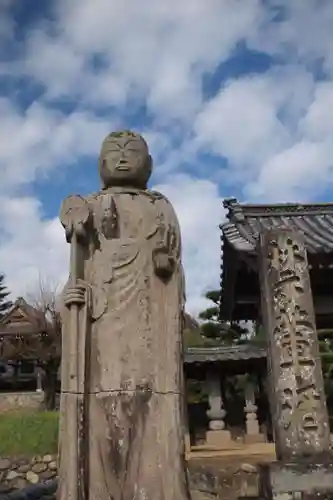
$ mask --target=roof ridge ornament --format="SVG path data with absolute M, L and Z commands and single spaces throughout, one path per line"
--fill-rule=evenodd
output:
M 227 212 L 226 216 L 230 221 L 237 222 L 241 222 L 245 221 L 245 217 L 241 206 L 236 198 L 232 197 L 223 200 L 223 207 L 227 209 L 228 209 L 228 214 Z

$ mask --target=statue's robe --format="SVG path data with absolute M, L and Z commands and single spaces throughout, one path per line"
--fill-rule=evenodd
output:
M 90 500 L 167 500 L 178 500 L 188 498 L 184 453 L 184 394 L 181 326 L 184 301 L 183 273 L 180 259 L 181 247 L 179 224 L 171 204 L 159 193 L 122 188 L 110 189 L 86 199 L 92 216 L 82 257 L 82 276 L 91 291 L 91 307 L 82 309 L 80 313 L 81 334 L 87 335 L 87 345 L 85 389 L 87 402 L 85 409 L 88 423 L 85 436 L 89 458 L 84 465 Z M 80 355 L 70 343 L 70 323 L 64 316 L 62 373 L 61 428 L 59 453 L 60 473 L 59 500 L 70 499 L 66 481 L 72 473 L 69 443 L 74 437 L 68 412 L 78 396 L 71 391 L 70 357 Z M 170 278 L 165 280 L 156 275 L 153 263 L 153 251 L 163 244 L 175 261 L 175 268 Z

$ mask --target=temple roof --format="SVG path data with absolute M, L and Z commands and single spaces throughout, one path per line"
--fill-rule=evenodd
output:
M 224 207 L 229 210 L 226 216 L 229 221 L 221 225 L 222 233 L 225 239 L 236 251 L 250 253 L 254 253 L 256 249 L 256 244 L 259 234 L 262 230 L 282 228 L 286 228 L 302 232 L 305 239 L 305 244 L 308 252 L 313 254 L 322 253 L 329 253 L 333 252 L 333 203 L 319 204 L 289 204 L 263 205 L 239 204 L 236 199 L 228 199 L 224 201 Z
M 184 356 L 184 360 L 185 364 L 194 363 L 201 363 L 221 361 L 241 361 L 253 359 L 259 359 L 266 358 L 266 350 L 265 348 L 252 345 L 234 345 L 232 346 L 206 347 L 189 347 L 185 349 Z

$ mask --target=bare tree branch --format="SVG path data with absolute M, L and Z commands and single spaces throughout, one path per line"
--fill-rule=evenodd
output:
M 58 372 L 61 358 L 61 328 L 62 330 L 60 311 L 60 299 L 59 286 L 39 276 L 39 280 L 35 289 L 27 295 L 27 302 L 29 302 L 41 325 L 41 330 L 35 353 L 39 364 L 44 369 L 44 383 L 43 383 L 46 399 L 46 407 L 53 410 L 55 403 L 55 398 Z

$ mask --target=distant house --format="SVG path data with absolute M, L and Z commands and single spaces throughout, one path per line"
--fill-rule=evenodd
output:
M 45 329 L 45 318 L 43 314 L 27 303 L 24 299 L 20 297 L 15 302 L 13 306 L 0 320 L 0 390 L 20 390 L 24 389 L 29 390 L 36 388 L 40 385 L 39 375 L 40 373 L 37 364 L 36 355 L 39 339 Z

